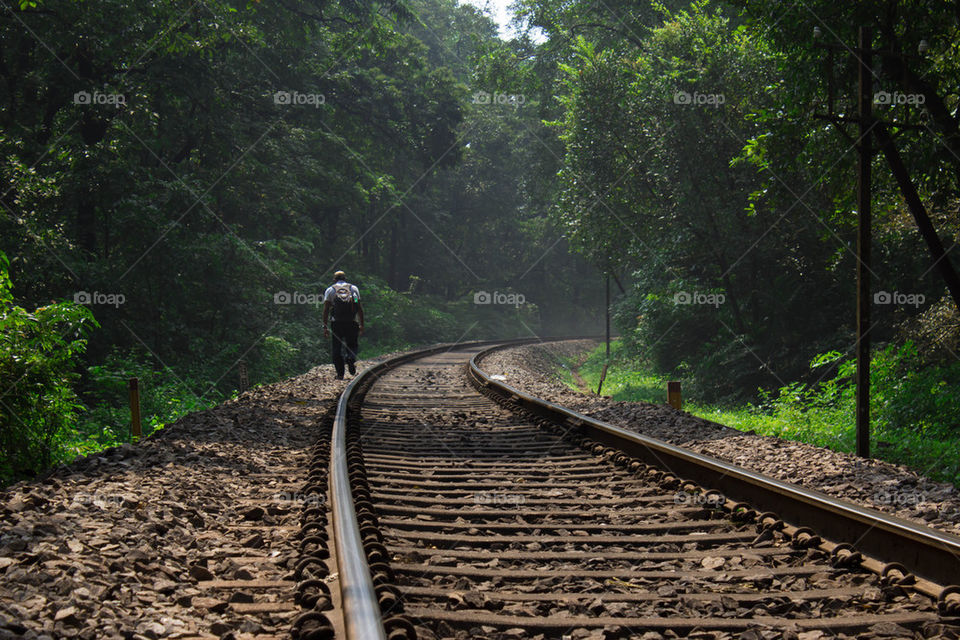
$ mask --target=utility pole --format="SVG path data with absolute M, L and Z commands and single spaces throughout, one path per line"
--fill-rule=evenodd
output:
M 870 369 L 871 263 L 871 236 L 872 228 L 871 193 L 871 166 L 873 155 L 872 139 L 874 123 L 872 105 L 873 101 L 872 28 L 861 26 L 858 32 L 858 46 L 851 50 L 842 44 L 816 44 L 830 52 L 827 83 L 828 97 L 826 114 L 819 114 L 814 117 L 830 121 L 850 140 L 842 128 L 843 123 L 853 122 L 858 125 L 859 138 L 853 141 L 858 151 L 857 178 L 856 313 L 856 407 L 855 411 L 856 431 L 856 453 L 862 457 L 870 457 Z M 834 112 L 835 88 L 832 73 L 834 51 L 851 51 L 856 62 L 858 82 L 857 91 L 857 115 L 852 117 Z M 814 39 L 821 39 L 822 33 L 819 27 L 814 27 Z
M 870 284 L 871 264 L 871 167 L 873 152 L 871 141 L 872 130 L 872 30 L 868 27 L 859 27 L 858 66 L 858 113 L 859 127 L 857 181 L 858 230 L 857 239 L 857 294 L 856 317 L 857 328 L 856 355 L 856 451 L 860 457 L 870 457 L 870 322 L 871 288 Z
M 893 49 L 873 49 L 872 44 L 872 29 L 860 26 L 857 48 L 853 49 L 842 43 L 814 44 L 828 52 L 827 75 L 827 113 L 813 116 L 833 123 L 841 134 L 856 145 L 858 151 L 857 184 L 858 231 L 857 236 L 857 264 L 856 419 L 857 455 L 869 457 L 870 320 L 871 314 L 870 278 L 871 272 L 871 163 L 873 156 L 872 136 L 876 136 L 906 203 L 933 258 L 933 265 L 940 273 L 956 305 L 960 310 L 960 276 L 954 268 L 900 156 L 888 127 L 900 130 L 925 130 L 925 125 L 910 122 L 909 111 L 906 118 L 896 118 L 889 122 L 876 118 L 873 111 L 872 62 L 875 53 L 882 59 L 897 62 L 918 58 Z M 857 116 L 846 115 L 846 109 L 840 112 L 834 111 L 835 89 L 833 55 L 838 52 L 842 55 L 853 53 L 858 70 Z M 859 140 L 853 140 L 843 129 L 844 123 L 856 123 L 859 127 Z M 921 58 L 929 48 L 927 41 L 921 38 L 917 48 Z M 823 37 L 823 31 L 815 25 L 812 36 L 817 40 Z

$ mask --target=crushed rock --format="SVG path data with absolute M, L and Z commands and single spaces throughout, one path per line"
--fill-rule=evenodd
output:
M 533 395 L 562 405 L 588 416 L 761 473 L 952 534 L 960 536 L 960 495 L 954 485 L 931 480 L 905 466 L 873 459 L 865 460 L 853 454 L 836 452 L 822 447 L 741 431 L 673 409 L 670 405 L 620 401 L 570 389 L 560 378 L 558 360 L 564 358 L 581 359 L 598 344 L 593 340 L 571 340 L 514 347 L 498 351 L 482 360 L 481 366 L 487 373 L 504 376 L 506 383 Z

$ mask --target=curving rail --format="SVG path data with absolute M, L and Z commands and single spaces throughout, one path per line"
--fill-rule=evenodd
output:
M 339 577 L 344 626 L 348 638 L 359 640 L 387 640 L 376 593 L 365 551 L 351 486 L 346 438 L 349 406 L 356 392 L 388 370 L 410 361 L 457 347 L 496 344 L 501 346 L 514 345 L 538 341 L 531 337 L 507 341 L 481 341 L 438 345 L 392 357 L 361 372 L 346 386 L 338 402 L 331 443 L 330 476 L 330 496 L 333 532 Z
M 396 625 L 405 621 L 383 618 L 381 611 L 392 610 L 401 593 L 382 579 L 390 562 L 382 540 L 370 539 L 370 532 L 377 527 L 368 490 L 362 489 L 366 476 L 357 446 L 348 443 L 348 422 L 358 419 L 357 401 L 382 374 L 408 362 L 458 347 L 496 345 L 477 353 L 469 361 L 469 375 L 476 387 L 508 408 L 592 441 L 598 449 L 617 450 L 614 463 L 658 467 L 663 478 L 673 478 L 684 491 L 704 491 L 704 496 L 720 503 L 733 519 L 755 520 L 764 530 L 775 530 L 793 540 L 799 548 L 816 548 L 830 555 L 835 566 L 859 567 L 876 573 L 888 584 L 907 586 L 938 601 L 942 615 L 960 615 L 960 588 L 951 585 L 960 575 L 960 538 L 835 499 L 819 492 L 792 485 L 602 422 L 533 396 L 489 376 L 479 366 L 483 358 L 498 349 L 536 341 L 532 338 L 507 341 L 484 341 L 454 345 L 440 345 L 390 358 L 364 371 L 348 384 L 338 403 L 330 451 L 330 494 L 334 540 L 340 577 L 341 601 L 347 639 L 384 640 L 403 636 Z
M 691 480 L 710 490 L 721 492 L 732 510 L 750 507 L 763 510 L 758 519 L 770 518 L 789 533 L 815 528 L 818 534 L 837 542 L 821 542 L 821 548 L 835 555 L 842 554 L 860 559 L 863 567 L 882 575 L 897 571 L 918 591 L 945 603 L 949 595 L 953 608 L 958 608 L 957 595 L 960 588 L 952 586 L 960 577 L 960 537 L 909 522 L 899 518 L 837 499 L 817 491 L 791 484 L 594 419 L 553 403 L 535 397 L 489 376 L 479 366 L 481 359 L 504 346 L 499 346 L 477 353 L 470 361 L 470 374 L 479 386 L 489 390 L 536 415 L 576 430 L 583 435 L 672 473 L 685 480 Z M 789 526 L 786 521 L 803 525 Z

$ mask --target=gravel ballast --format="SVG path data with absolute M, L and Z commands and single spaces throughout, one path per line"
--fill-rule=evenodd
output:
M 301 376 L 249 391 L 211 410 L 189 415 L 141 442 L 101 452 L 58 469 L 41 480 L 19 483 L 0 492 L 0 638 L 246 638 L 285 633 L 297 611 L 255 615 L 236 613 L 227 602 L 266 602 L 283 594 L 213 593 L 201 583 L 211 580 L 288 580 L 297 554 L 293 529 L 302 505 L 292 504 L 305 476 L 309 449 L 318 439 L 317 423 L 348 381 L 335 380 L 331 365 L 322 365 Z M 932 482 L 903 467 L 772 438 L 746 434 L 662 405 L 616 402 L 573 391 L 558 381 L 555 356 L 583 353 L 593 342 L 570 341 L 502 350 L 482 362 L 488 372 L 505 376 L 507 383 L 597 418 L 770 475 L 956 534 L 960 532 L 960 500 L 953 486 Z M 241 532 L 237 524 L 260 529 Z
M 284 602 L 293 599 L 290 590 L 218 590 L 203 586 L 209 580 L 289 580 L 297 557 L 296 525 L 303 505 L 297 503 L 297 492 L 307 474 L 308 450 L 318 439 L 318 423 L 348 381 L 335 379 L 332 365 L 324 365 L 298 377 L 251 390 L 210 410 L 189 414 L 136 445 L 124 445 L 94 454 L 58 469 L 44 479 L 16 484 L 0 494 L 0 638 L 127 638 L 142 639 L 196 637 L 241 639 L 288 633 L 295 610 L 264 614 L 237 612 L 231 603 Z
M 558 358 L 576 358 L 597 345 L 593 340 L 573 340 L 515 347 L 498 351 L 482 360 L 481 366 L 487 373 L 503 376 L 505 382 L 535 396 L 561 404 L 585 415 L 774 477 L 953 534 L 960 535 L 960 496 L 953 485 L 931 480 L 904 466 L 877 460 L 865 460 L 856 456 L 802 443 L 740 431 L 674 409 L 668 405 L 617 401 L 573 390 L 560 380 Z

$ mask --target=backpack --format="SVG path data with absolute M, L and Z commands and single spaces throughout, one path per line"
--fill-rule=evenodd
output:
M 350 321 L 354 320 L 356 312 L 356 301 L 350 284 L 345 282 L 341 282 L 333 285 L 334 292 L 333 307 L 333 319 L 336 321 Z

